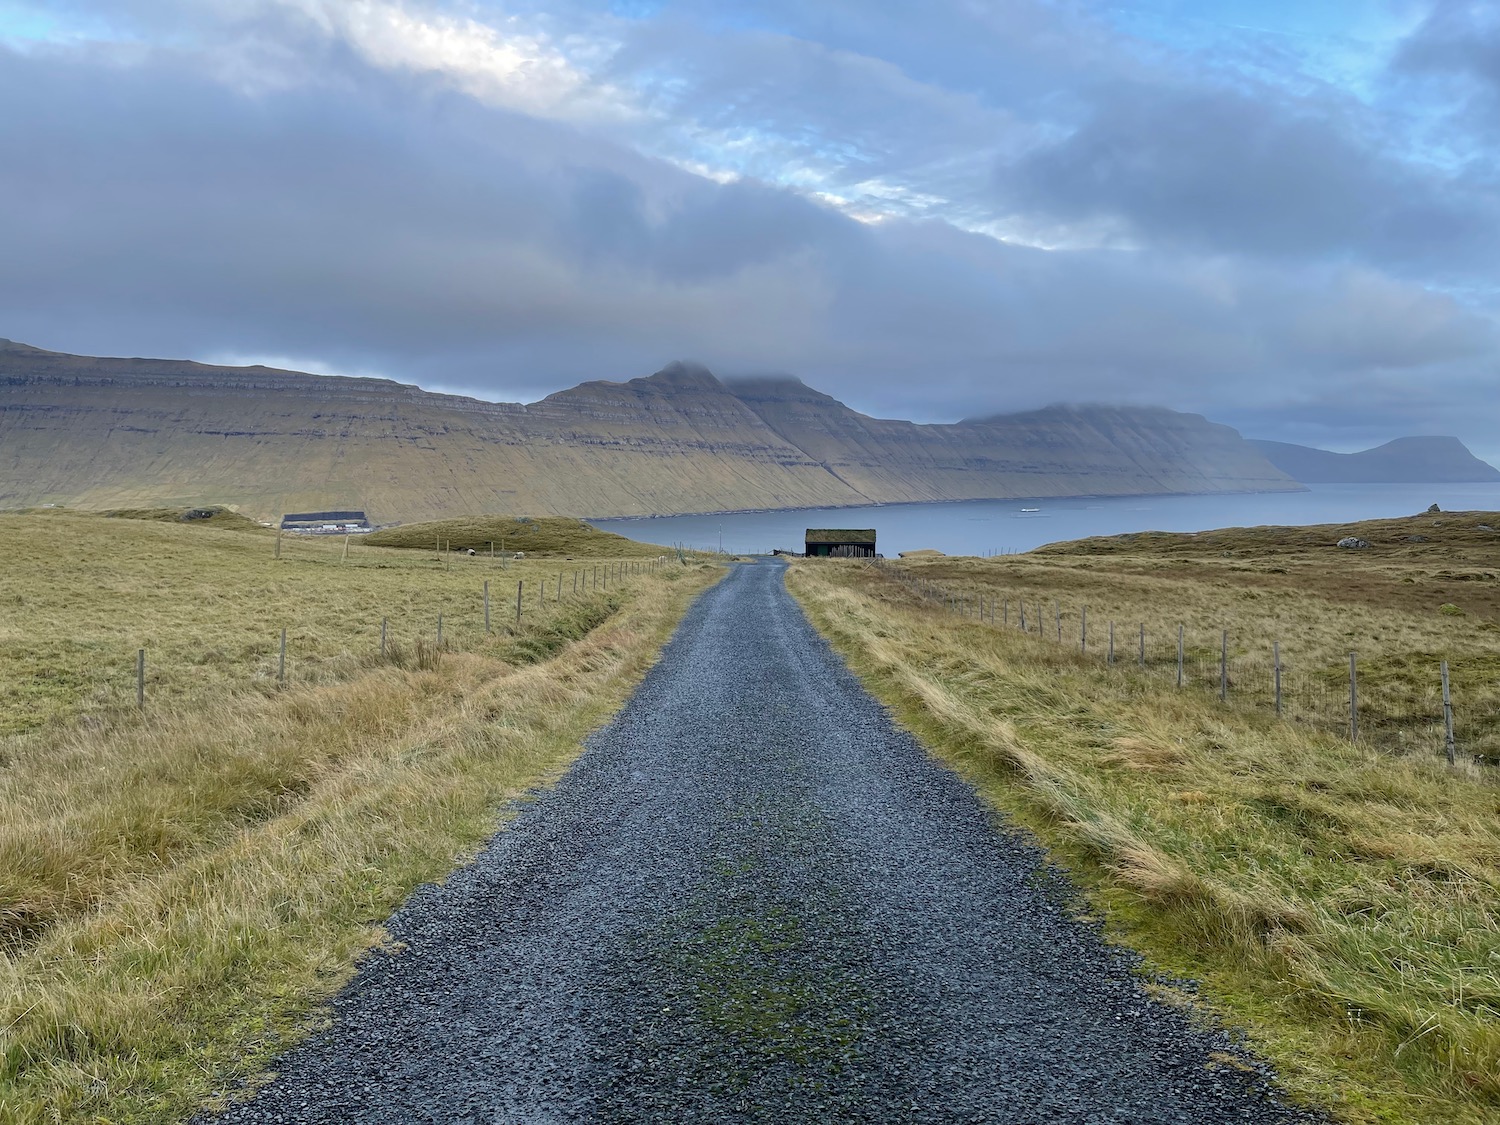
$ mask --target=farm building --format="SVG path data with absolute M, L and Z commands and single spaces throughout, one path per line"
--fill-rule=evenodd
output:
M 320 534 L 343 534 L 368 532 L 372 529 L 363 511 L 328 511 L 305 513 L 288 513 L 283 516 L 280 526 L 283 530 Z
M 876 529 L 807 529 L 805 540 L 805 556 L 810 557 L 876 557 Z

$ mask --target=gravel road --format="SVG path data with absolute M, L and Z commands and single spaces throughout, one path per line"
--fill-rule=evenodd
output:
M 278 1061 L 276 1080 L 217 1119 L 222 1123 L 336 1122 L 540 1125 L 558 1122 L 1187 1122 L 1196 1123 L 1313 1121 L 1277 1102 L 1258 1063 L 1144 994 L 1130 960 L 1071 917 L 1062 880 L 888 718 L 809 625 L 784 588 L 782 566 L 742 565 L 696 603 L 647 680 L 556 787 L 536 795 L 472 865 L 416 893 L 390 923 L 400 951 L 372 957 L 335 1004 L 333 1025 Z

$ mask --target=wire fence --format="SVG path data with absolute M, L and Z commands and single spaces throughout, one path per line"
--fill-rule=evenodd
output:
M 486 637 L 501 631 L 518 636 L 525 622 L 595 594 L 608 592 L 623 585 L 632 577 L 657 573 L 674 558 L 664 555 L 648 559 L 613 561 L 536 574 L 529 580 L 517 579 L 513 588 L 485 579 L 478 585 L 473 602 L 458 607 L 457 619 L 450 604 L 445 630 L 445 610 L 436 610 L 429 632 L 398 640 L 387 616 L 379 616 L 378 661 L 421 670 L 435 669 L 442 653 L 456 651 L 455 622 L 472 639 L 481 631 Z M 285 688 L 293 681 L 298 653 L 295 638 L 289 652 L 288 629 L 283 627 L 269 644 L 269 656 L 258 661 L 260 680 L 274 679 L 276 688 Z M 140 647 L 134 654 L 134 707 L 142 712 L 147 709 L 151 677 L 156 671 L 155 662 L 148 661 L 148 648 Z M 362 632 L 373 634 L 374 629 L 352 630 Z
M 1500 691 L 1495 690 L 1500 658 L 1449 659 L 1438 653 L 1392 653 L 1376 648 L 1362 655 L 1356 647 L 1332 661 L 1326 648 L 1293 635 L 1281 637 L 1224 629 L 1209 630 L 1183 622 L 1172 628 L 1109 619 L 1082 604 L 1065 604 L 1061 599 L 970 591 L 927 580 L 898 565 L 876 559 L 878 573 L 907 587 L 922 603 L 941 612 L 1036 638 L 1057 652 L 1097 661 L 1106 668 L 1142 677 L 1158 685 L 1208 695 L 1227 706 L 1254 709 L 1306 727 L 1339 734 L 1401 754 L 1443 754 L 1451 764 L 1462 759 L 1500 766 Z

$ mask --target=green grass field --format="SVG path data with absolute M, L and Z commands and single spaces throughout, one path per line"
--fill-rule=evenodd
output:
M 987 798 L 1037 837 L 1082 887 L 1116 939 L 1136 947 L 1166 976 L 1203 981 L 1199 1002 L 1248 1033 L 1298 1095 L 1351 1122 L 1486 1122 L 1500 1120 L 1500 772 L 1465 755 L 1450 768 L 1433 733 L 1436 660 L 1446 657 L 1462 670 L 1461 747 L 1494 746 L 1494 669 L 1500 666 L 1497 600 L 1485 574 L 1496 553 L 1478 524 L 1500 527 L 1500 515 L 1463 513 L 1350 529 L 1259 529 L 1062 544 L 1025 555 L 982 560 L 925 557 L 882 568 L 856 562 L 802 561 L 791 574 L 792 590 L 873 691 Z M 1369 661 L 1371 705 L 1387 708 L 1357 744 L 1349 742 L 1344 716 L 1293 713 L 1281 719 L 1242 682 L 1224 704 L 1212 679 L 1175 687 L 1175 632 L 1179 621 L 1198 637 L 1279 637 L 1300 675 L 1325 672 L 1337 697 L 1351 647 Z M 1170 639 L 1143 671 L 1125 644 L 1110 666 L 1101 629 L 1111 619 Z M 1002 606 L 1009 600 L 1009 626 L 948 610 L 951 596 Z M 1376 546 L 1357 552 L 1334 549 L 1328 532 L 1366 535 Z M 1082 652 L 1080 608 L 1101 627 L 1096 646 Z M 1044 609 L 1033 611 L 1026 634 L 1016 626 L 1020 599 Z M 1063 608 L 1064 641 L 1056 641 L 1054 605 Z M 1402 718 L 1396 700 L 1421 704 Z
M 0 1123 L 182 1120 L 301 1034 L 311 1011 L 349 977 L 355 958 L 382 941 L 380 924 L 418 882 L 441 877 L 497 827 L 507 800 L 544 781 L 578 754 L 583 737 L 627 697 L 692 597 L 722 572 L 696 560 L 614 557 L 565 564 L 529 559 L 508 562 L 364 546 L 344 556 L 343 541 L 285 536 L 277 559 L 275 536 L 166 520 L 51 513 L 0 516 Z M 146 708 L 136 709 L 134 656 L 147 649 Z M 288 629 L 286 684 L 278 680 L 280 628 Z M 491 631 L 484 630 L 483 583 L 492 583 Z M 521 622 L 515 620 L 516 583 L 523 583 Z M 386 658 L 380 659 L 380 621 L 386 620 Z

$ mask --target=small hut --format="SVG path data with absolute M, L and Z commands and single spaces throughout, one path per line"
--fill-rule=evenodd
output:
M 810 557 L 834 557 L 873 558 L 876 554 L 876 529 L 807 529 L 805 540 L 805 556 Z

